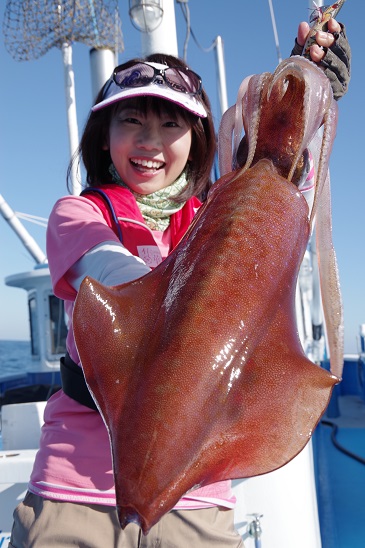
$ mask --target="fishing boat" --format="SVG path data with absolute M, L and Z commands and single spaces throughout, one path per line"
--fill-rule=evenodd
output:
M 362 519 L 360 501 L 365 490 L 364 456 L 365 414 L 365 329 L 363 325 L 360 334 L 361 347 L 356 355 L 345 355 L 343 382 L 336 387 L 325 415 L 313 434 L 312 440 L 297 457 L 279 470 L 258 477 L 233 481 L 236 498 L 235 525 L 244 540 L 246 548 L 359 548 L 364 544 L 359 529 Z M 6 277 L 6 284 L 26 291 L 29 315 L 32 364 L 26 371 L 0 378 L 2 425 L 0 460 L 0 548 L 5 547 L 10 536 L 13 509 L 24 496 L 38 445 L 46 400 L 60 385 L 59 360 L 65 354 L 66 325 L 63 304 L 53 293 L 46 258 L 29 236 L 6 201 L 1 199 L 0 210 L 7 223 L 13 228 L 36 263 L 32 270 Z M 316 255 L 312 237 L 300 271 L 297 289 L 298 330 L 305 352 L 311 360 L 328 369 L 326 333 L 322 315 Z M 91 51 L 91 63 L 97 90 L 115 64 L 110 52 Z M 156 30 L 143 33 L 143 55 L 155 46 L 152 40 L 160 40 L 163 27 L 169 29 L 168 42 L 171 53 L 171 22 L 173 2 L 164 1 L 164 22 Z M 221 45 L 218 39 L 217 62 L 222 112 L 227 108 Z M 341 501 L 345 489 L 353 491 L 354 496 Z M 70 153 L 75 149 L 70 131 Z M 73 192 L 77 194 L 79 189 L 75 178 Z M 73 113 L 68 112 L 69 128 Z M 68 65 L 68 74 L 73 69 Z
M 63 304 L 52 292 L 49 270 L 47 264 L 40 264 L 30 271 L 9 276 L 5 281 L 7 285 L 25 290 L 27 294 L 31 339 L 30 343 L 31 353 L 30 360 L 25 370 L 17 373 L 0 376 L 1 429 L 0 444 L 0 523 L 0 547 L 5 548 L 10 537 L 13 509 L 24 496 L 32 468 L 40 437 L 40 430 L 43 423 L 43 413 L 46 401 L 61 385 L 59 366 L 60 357 L 64 355 L 65 349 L 66 328 Z M 8 213 L 10 208 L 8 205 L 6 209 Z

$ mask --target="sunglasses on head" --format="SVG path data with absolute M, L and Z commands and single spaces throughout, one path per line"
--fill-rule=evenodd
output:
M 165 84 L 170 88 L 175 91 L 192 95 L 197 95 L 201 93 L 202 87 L 202 82 L 200 76 L 188 68 L 174 67 L 166 67 L 166 69 L 159 69 L 146 63 L 140 62 L 126 68 L 124 64 L 116 67 L 113 73 L 113 80 L 118 87 L 123 88 L 132 88 L 143 87 L 153 83 Z

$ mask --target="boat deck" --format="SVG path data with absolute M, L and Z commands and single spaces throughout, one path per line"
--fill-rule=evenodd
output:
M 365 387 L 364 377 L 365 365 L 363 359 L 355 358 L 351 360 L 346 360 L 344 370 L 342 383 L 336 387 L 326 414 L 316 430 L 313 441 L 319 516 L 321 526 L 322 548 L 363 548 L 365 544 Z

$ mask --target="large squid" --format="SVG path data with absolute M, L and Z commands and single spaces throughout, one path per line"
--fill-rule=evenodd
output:
M 225 174 L 214 185 L 186 235 L 166 260 L 143 278 L 117 287 L 106 287 L 89 277 L 84 280 L 76 301 L 74 313 L 75 337 L 87 383 L 109 431 L 113 461 L 118 514 L 122 528 L 132 521 L 139 523 L 145 533 L 190 490 L 216 481 L 263 474 L 283 466 L 303 449 L 327 406 L 333 387 L 340 380 L 342 368 L 342 310 L 335 257 L 332 244 L 328 163 L 336 128 L 337 112 L 329 82 L 321 70 L 304 58 L 292 57 L 279 65 L 275 72 L 251 77 L 242 84 L 237 103 L 223 118 L 219 138 L 221 172 Z M 294 298 L 298 272 L 315 217 L 324 307 L 331 358 L 331 372 L 306 359 L 297 333 Z M 312 212 L 295 184 L 305 150 L 314 139 L 318 140 L 316 191 Z M 236 159 L 243 124 L 246 133 L 247 157 L 244 167 L 238 167 Z M 316 132 L 323 125 L 322 137 Z

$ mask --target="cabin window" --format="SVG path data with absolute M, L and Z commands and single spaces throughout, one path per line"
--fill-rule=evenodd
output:
M 66 349 L 66 345 L 67 327 L 65 321 L 64 302 L 53 295 L 49 295 L 49 309 L 50 325 L 51 347 L 51 354 L 58 354 L 65 353 Z
M 28 299 L 29 315 L 30 322 L 31 344 L 31 352 L 32 356 L 40 356 L 39 341 L 38 317 L 37 311 L 36 300 L 36 296 L 32 296 Z

